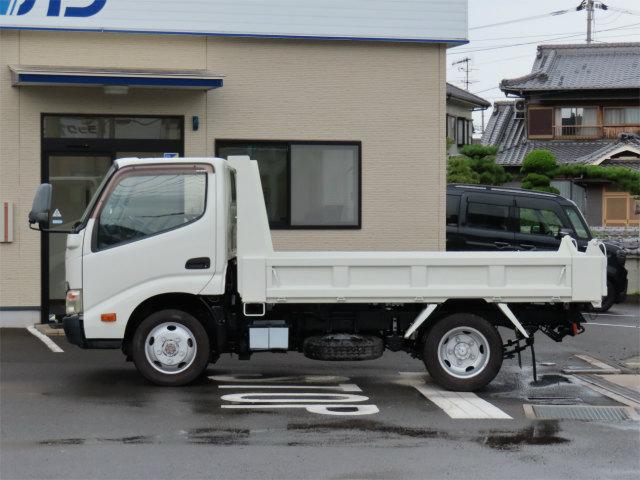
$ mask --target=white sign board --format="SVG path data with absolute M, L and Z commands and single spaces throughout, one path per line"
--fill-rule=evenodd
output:
M 387 0 L 135 0 L 0 0 L 0 28 L 86 30 L 122 32 L 190 34 L 298 38 L 345 39 L 462 43 L 467 43 L 467 0 L 421 0 L 407 1 Z

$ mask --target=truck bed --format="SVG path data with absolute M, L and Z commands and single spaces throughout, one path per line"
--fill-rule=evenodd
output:
M 275 252 L 263 259 L 247 259 L 252 267 L 247 272 L 252 280 L 252 289 L 257 295 L 249 299 L 243 294 L 244 302 L 289 303 L 327 302 L 441 303 L 452 298 L 480 298 L 490 302 L 598 302 L 607 286 L 598 281 L 602 276 L 599 271 L 605 267 L 602 255 L 592 251 L 580 254 L 567 237 L 557 252 Z
M 494 303 L 569 302 L 589 302 L 598 306 L 606 292 L 606 258 L 597 240 L 591 240 L 585 253 L 579 252 L 570 236 L 564 238 L 557 251 L 529 252 L 274 252 L 256 162 L 244 157 L 231 157 L 230 162 L 238 172 L 238 219 L 237 230 L 238 288 L 244 303 L 441 303 L 449 299 L 482 299 Z

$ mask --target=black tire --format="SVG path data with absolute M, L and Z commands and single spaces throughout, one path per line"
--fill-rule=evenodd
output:
M 472 314 L 462 313 L 456 313 L 441 319 L 431 327 L 426 336 L 423 353 L 423 360 L 428 371 L 433 380 L 445 389 L 453 391 L 475 391 L 484 387 L 492 381 L 498 373 L 501 367 L 503 359 L 502 350 L 502 340 L 495 326 L 483 318 Z M 475 330 L 483 335 L 487 342 L 488 348 L 488 359 L 483 367 L 466 378 L 459 378 L 449 373 L 440 363 L 438 348 L 442 339 L 451 331 L 461 327 L 468 327 Z
M 305 356 L 311 359 L 333 361 L 353 361 L 370 360 L 378 358 L 383 355 L 384 347 L 383 339 L 374 336 L 349 334 L 333 334 L 329 335 L 309 337 L 303 342 L 303 351 Z
M 609 310 L 614 304 L 616 300 L 617 295 L 616 294 L 615 288 L 612 282 L 609 279 L 607 282 L 607 294 L 602 300 L 601 307 L 592 309 L 594 312 L 603 313 Z
M 132 341 L 132 358 L 137 369 L 146 379 L 157 385 L 164 386 L 182 386 L 192 382 L 202 375 L 206 369 L 211 355 L 209 338 L 202 324 L 190 314 L 182 310 L 168 309 L 155 312 L 142 321 L 135 331 Z M 186 327 L 192 334 L 192 340 L 196 348 L 195 357 L 189 366 L 183 371 L 176 373 L 164 373 L 156 369 L 147 357 L 145 350 L 147 337 L 152 330 L 164 323 L 172 323 Z

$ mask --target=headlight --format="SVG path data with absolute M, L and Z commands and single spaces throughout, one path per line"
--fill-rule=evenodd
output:
M 626 257 L 627 255 L 625 250 L 621 249 L 619 249 L 616 253 L 617 259 L 621 266 L 624 266 L 626 261 Z
M 82 290 L 76 289 L 74 290 L 68 290 L 66 297 L 66 314 L 69 315 L 82 314 Z

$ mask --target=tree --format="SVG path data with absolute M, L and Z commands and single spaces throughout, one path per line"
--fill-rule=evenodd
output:
M 555 156 L 547 150 L 533 150 L 524 159 L 521 172 L 524 176 L 522 180 L 522 188 L 558 193 L 558 190 L 551 186 L 550 182 L 552 178 L 574 179 L 594 178 L 611 181 L 619 188 L 636 196 L 640 195 L 640 172 L 622 167 L 603 167 L 598 165 L 568 164 L 557 166 Z
M 557 169 L 557 165 L 555 157 L 549 150 L 534 150 L 525 156 L 521 169 L 521 173 L 525 175 L 522 181 L 522 187 L 525 189 L 542 191 L 556 193 L 560 191 L 550 185 L 551 180 L 554 176 Z
M 463 183 L 493 185 L 501 185 L 510 180 L 511 176 L 506 172 L 502 166 L 495 163 L 496 147 L 485 146 L 481 145 L 466 145 L 460 150 L 461 155 L 449 158 L 447 169 L 447 183 Z

